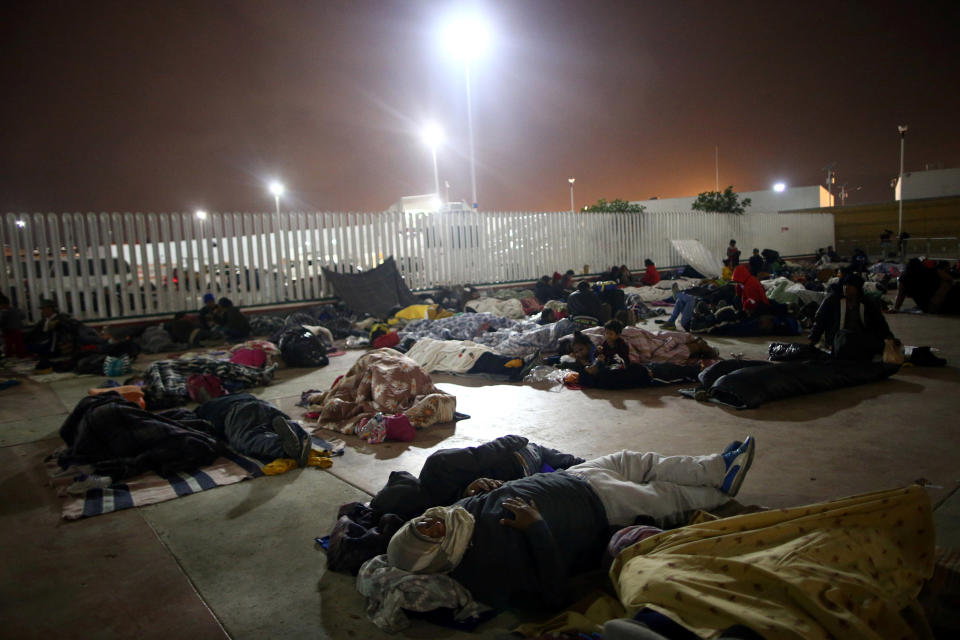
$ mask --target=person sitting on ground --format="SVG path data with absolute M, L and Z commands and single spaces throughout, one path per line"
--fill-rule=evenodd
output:
M 641 518 L 663 528 L 680 525 L 692 510 L 716 508 L 737 494 L 754 458 L 755 440 L 749 436 L 742 442 L 734 442 L 722 452 L 703 456 L 665 456 L 623 450 L 552 473 L 541 473 L 502 483 L 478 483 L 472 487 L 477 492 L 447 507 L 434 507 L 404 524 L 387 545 L 387 561 L 390 566 L 413 573 L 450 575 L 478 601 L 495 608 L 525 604 L 558 607 L 568 603 L 567 582 L 571 576 L 599 568 L 611 528 L 629 525 Z
M 660 274 L 653 261 L 649 259 L 644 259 L 645 268 L 645 272 L 641 282 L 643 285 L 652 286 L 660 282 L 661 278 Z
M 609 318 L 610 312 L 604 306 L 600 299 L 592 290 L 590 283 L 582 281 L 577 285 L 577 290 L 570 294 L 567 300 L 567 307 L 568 315 L 573 319 L 583 318 L 593 320 L 597 324 L 604 322 Z
M 869 263 L 869 259 L 865 252 L 861 248 L 856 248 L 850 260 L 850 264 L 849 268 L 851 271 L 861 273 L 865 271 Z
M 898 294 L 892 312 L 898 312 L 906 298 L 910 297 L 919 309 L 926 313 L 951 315 L 960 314 L 960 285 L 955 282 L 946 262 L 924 264 L 921 260 L 914 258 L 909 260 L 903 273 L 900 277 Z
M 551 300 L 563 300 L 563 295 L 559 288 L 552 283 L 550 276 L 543 275 L 535 285 L 534 290 L 534 295 L 541 304 L 545 304 Z
M 619 277 L 617 281 L 620 285 L 627 286 L 634 284 L 633 274 L 629 268 L 625 264 L 620 266 L 619 271 Z
M 555 323 L 557 320 L 557 318 L 555 310 L 550 308 L 545 308 L 541 311 L 539 320 L 537 320 L 537 325 L 545 325 Z
M 249 394 L 244 393 L 221 396 L 200 404 L 194 411 L 197 416 L 212 423 L 218 439 L 225 440 L 235 451 L 269 462 L 279 458 L 292 458 L 301 467 L 307 466 L 312 445 L 311 437 L 301 427 L 278 408 Z
M 810 336 L 810 343 L 817 345 L 822 337 L 835 358 L 845 360 L 870 361 L 884 353 L 885 340 L 895 340 L 879 306 L 872 300 L 863 296 L 863 278 L 858 274 L 848 271 L 841 280 L 838 287 L 834 287 L 818 308 Z
M 886 228 L 880 236 L 880 242 L 881 252 L 880 261 L 886 261 L 890 256 L 891 239 L 893 235 L 893 231 Z
M 733 270 L 732 281 L 737 284 L 737 289 L 740 296 L 741 309 L 748 315 L 759 315 L 769 310 L 770 304 L 764 288 L 757 278 L 750 274 L 749 269 L 744 265 L 739 265 Z
M 164 323 L 163 327 L 170 335 L 173 340 L 178 343 L 185 343 L 193 346 L 198 345 L 205 340 L 215 340 L 215 336 L 207 329 L 202 326 L 200 320 L 195 316 L 188 315 L 186 312 L 177 312 L 172 320 Z
M 604 323 L 604 340 L 590 365 L 586 367 L 585 371 L 592 375 L 596 375 L 600 368 L 609 369 L 624 369 L 629 363 L 629 347 L 621 336 L 624 327 L 622 323 L 615 319 Z
M 12 306 L 8 297 L 0 292 L 0 328 L 2 332 L 4 348 L 3 357 L 27 358 L 27 351 L 25 346 L 23 329 L 24 325 L 24 313 L 19 309 Z
M 824 248 L 818 248 L 815 258 L 817 266 L 823 266 L 829 263 L 830 261 L 828 257 Z
M 40 304 L 41 319 L 30 329 L 25 337 L 28 351 L 45 356 L 69 358 L 75 356 L 79 346 L 79 328 L 81 323 L 67 314 L 59 311 L 57 303 L 51 299 L 41 299 Z
M 739 264 L 740 254 L 741 256 L 741 251 L 737 248 L 735 239 L 731 239 L 727 248 L 726 254 L 732 268 L 736 268 Z
M 731 267 L 731 263 L 729 258 L 724 258 L 723 262 L 723 266 L 721 272 L 720 281 L 727 282 L 731 281 L 733 272 Z
M 749 259 L 748 264 L 751 275 L 758 276 L 762 270 L 764 265 L 764 260 L 760 253 L 759 249 L 754 248 L 751 256 Z
M 209 330 L 217 326 L 215 319 L 218 308 L 214 294 L 208 292 L 203 295 L 203 305 L 198 312 L 199 319 L 202 327 Z
M 842 261 L 841 257 L 837 254 L 833 246 L 829 244 L 826 250 L 826 254 L 830 262 L 837 263 Z
M 572 292 L 575 288 L 574 279 L 575 273 L 572 269 L 568 269 L 565 273 L 561 279 L 560 284 L 560 289 L 565 293 Z
M 222 327 L 224 334 L 229 340 L 237 342 L 245 340 L 250 336 L 250 323 L 246 316 L 234 305 L 230 299 L 223 297 L 218 302 L 218 308 L 215 314 L 215 321 Z

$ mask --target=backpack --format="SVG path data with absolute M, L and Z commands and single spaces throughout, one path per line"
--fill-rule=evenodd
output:
M 212 374 L 203 373 L 205 374 L 194 374 L 189 377 L 186 382 L 187 393 L 192 400 L 199 403 L 203 403 L 213 399 L 227 394 L 219 377 Z

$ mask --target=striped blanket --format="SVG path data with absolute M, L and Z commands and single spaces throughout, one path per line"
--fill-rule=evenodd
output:
M 81 471 L 61 470 L 55 461 L 55 456 L 48 459 L 47 468 L 59 496 L 64 498 L 61 515 L 65 520 L 73 520 L 100 515 L 133 507 L 139 507 L 154 504 L 264 475 L 262 471 L 263 463 L 235 452 L 229 452 L 209 465 L 198 469 L 167 475 L 147 473 L 116 483 L 105 488 L 92 488 L 79 495 L 68 493 L 67 486 L 84 477 Z

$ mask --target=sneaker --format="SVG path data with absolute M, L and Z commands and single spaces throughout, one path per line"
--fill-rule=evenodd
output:
M 664 322 L 661 326 L 662 329 L 669 330 L 675 330 L 676 328 L 676 324 L 672 322 Z
M 298 453 L 297 462 L 300 468 L 308 467 L 310 455 L 312 451 L 312 438 L 307 434 L 300 442 L 300 449 Z
M 743 443 L 740 441 L 734 441 L 728 445 L 722 452 L 722 454 L 727 454 L 739 448 Z
M 274 417 L 271 423 L 272 428 L 280 438 L 284 453 L 289 458 L 297 460 L 299 466 L 305 466 L 306 460 L 309 456 L 310 445 L 308 437 L 301 441 L 301 439 L 293 427 L 284 416 L 279 415 Z M 306 451 L 304 451 L 304 440 L 306 443 Z
M 731 450 L 729 446 L 725 452 L 721 454 L 726 466 L 726 475 L 720 487 L 721 491 L 732 497 L 736 496 L 753 461 L 755 450 L 755 440 L 752 436 L 748 436 L 739 447 Z

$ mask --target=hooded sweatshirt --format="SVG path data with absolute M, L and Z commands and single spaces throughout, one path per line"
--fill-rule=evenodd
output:
M 756 310 L 759 306 L 769 304 L 769 300 L 762 285 L 757 278 L 751 275 L 747 265 L 738 265 L 733 272 L 732 281 L 737 284 L 737 290 L 741 298 L 741 303 L 742 309 L 746 312 L 751 313 Z

